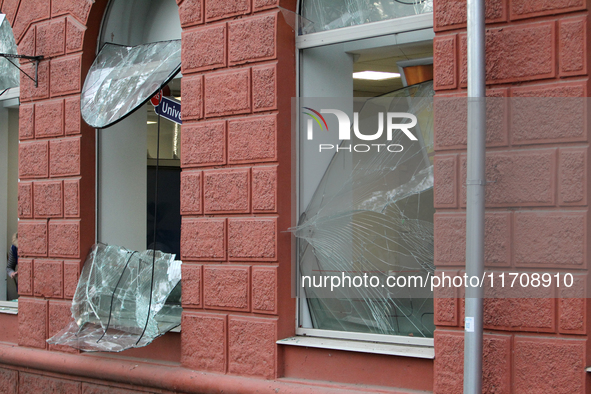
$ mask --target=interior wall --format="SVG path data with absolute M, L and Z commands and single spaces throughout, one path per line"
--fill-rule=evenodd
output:
M 146 129 L 147 115 L 146 111 L 139 110 L 115 125 L 99 131 L 98 146 L 98 217 L 98 238 L 99 242 L 122 246 L 134 250 L 146 250 L 147 215 L 147 202 L 146 198 L 147 182 L 146 174 L 147 170 L 147 140 Z

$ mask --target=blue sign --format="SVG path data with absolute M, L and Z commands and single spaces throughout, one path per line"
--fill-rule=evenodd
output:
M 168 97 L 162 97 L 160 104 L 155 108 L 155 112 L 159 115 L 169 120 L 178 124 L 182 124 L 181 113 L 181 103 L 174 100 Z

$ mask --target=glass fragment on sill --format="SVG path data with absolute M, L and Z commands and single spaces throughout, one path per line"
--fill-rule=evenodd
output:
M 171 301 L 180 286 L 181 272 L 181 261 L 174 260 L 175 255 L 156 251 L 153 275 L 152 279 L 153 250 L 135 252 L 116 246 L 101 244 L 95 244 L 88 256 L 80 277 L 71 308 L 73 321 L 46 342 L 56 345 L 67 345 L 84 351 L 98 351 L 119 352 L 130 348 L 146 346 L 159 336 L 180 325 L 182 308 L 179 302 L 175 303 Z M 153 298 L 150 304 L 150 291 Z
M 95 128 L 104 128 L 114 124 L 140 107 L 153 96 L 180 71 L 181 63 L 181 40 L 174 40 L 146 44 L 130 47 L 108 43 L 104 44 L 92 65 L 85 80 L 81 96 L 81 114 L 86 123 Z
M 412 129 L 418 141 L 411 141 L 402 133 L 395 133 L 390 140 L 363 141 L 354 138 L 342 141 L 339 150 L 335 153 L 301 217 L 297 226 L 291 229 L 298 240 L 300 291 L 298 295 L 307 306 L 300 313 L 300 323 L 302 327 L 394 335 L 433 337 L 433 294 L 430 289 L 378 287 L 367 285 L 335 288 L 316 286 L 314 280 L 326 276 L 377 276 L 383 285 L 389 277 L 406 276 L 419 276 L 426 280 L 434 273 L 433 220 L 434 209 L 433 202 L 433 82 L 425 82 L 378 97 L 365 100 L 359 113 L 360 129 L 367 133 L 377 129 L 377 113 L 408 112 L 417 116 L 418 126 Z M 357 143 L 367 144 L 371 143 L 400 144 L 404 146 L 403 152 L 392 153 L 385 150 L 356 153 L 348 150 Z M 300 98 L 300 105 L 307 106 L 306 98 Z M 302 281 L 305 276 L 311 277 L 312 281 Z
M 304 0 L 302 7 L 302 16 L 305 18 L 314 22 L 315 31 L 323 31 L 358 25 L 397 18 L 401 17 L 433 12 L 433 0 L 316 0 Z
M 11 58 L 9 62 L 8 58 L 0 57 L 0 93 L 6 89 L 18 87 L 20 83 L 20 79 L 19 70 L 14 64 L 18 66 L 19 64 L 19 60 L 15 58 Z M 0 53 L 17 55 L 18 53 L 16 44 L 10 24 L 5 14 L 0 14 Z

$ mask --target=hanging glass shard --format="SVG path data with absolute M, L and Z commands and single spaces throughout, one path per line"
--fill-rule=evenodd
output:
M 46 342 L 57 345 L 67 345 L 81 350 L 118 352 L 130 348 L 146 346 L 159 336 L 180 325 L 182 308 L 179 302 L 171 301 L 180 286 L 181 272 L 181 262 L 174 259 L 176 255 L 150 250 L 141 252 L 131 251 L 121 247 L 102 244 L 96 244 L 87 258 L 79 280 L 71 308 L 73 321 Z
M 300 320 L 310 328 L 432 338 L 435 327 L 433 321 L 433 292 L 417 286 L 391 287 L 382 285 L 400 277 L 406 281 L 423 282 L 434 273 L 433 252 L 433 83 L 425 82 L 374 98 L 354 100 L 359 128 L 352 127 L 350 139 L 343 139 L 339 145 L 321 144 L 319 153 L 318 141 L 325 135 L 337 132 L 331 123 L 336 117 L 325 114 L 329 124 L 312 137 L 302 130 L 300 142 L 303 155 L 334 154 L 317 186 L 312 181 L 300 178 L 302 213 L 297 227 L 291 229 L 298 240 L 300 282 L 298 295 L 306 304 Z M 369 134 L 360 135 L 359 129 L 373 132 L 382 129 L 377 123 L 387 113 L 411 113 L 417 118 L 416 127 L 411 128 L 416 140 L 412 141 L 400 130 L 386 139 L 386 132 L 370 142 Z M 326 98 L 300 98 L 300 106 L 308 108 L 339 108 Z M 379 278 L 379 283 L 368 282 L 367 277 Z M 321 281 L 327 276 L 331 279 L 326 286 Z M 315 172 L 322 171 L 317 165 Z
M 111 126 L 133 112 L 140 107 L 158 92 L 161 87 L 167 83 L 180 71 L 181 63 L 181 40 L 173 40 L 146 44 L 130 47 L 108 43 L 103 46 L 92 65 L 86 78 L 81 95 L 81 114 L 86 123 L 95 128 L 103 128 Z
M 19 71 L 18 67 L 19 63 L 18 58 L 0 57 L 0 91 L 19 86 Z M 9 22 L 7 19 L 5 14 L 0 14 L 0 54 L 13 55 L 18 55 L 17 48 L 13 33 Z
M 302 16 L 314 23 L 316 32 L 330 30 L 345 27 L 386 20 L 407 16 L 433 12 L 433 0 L 304 0 L 302 6 Z

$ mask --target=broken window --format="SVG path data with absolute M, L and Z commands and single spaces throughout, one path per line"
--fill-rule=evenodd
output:
M 302 17 L 310 21 L 314 24 L 314 32 L 322 31 L 386 20 L 407 16 L 433 12 L 433 0 L 304 0 L 302 6 Z
M 138 252 L 115 246 L 96 244 L 89 255 L 82 271 L 71 308 L 73 321 L 49 340 L 50 344 L 68 345 L 81 350 L 118 352 L 129 348 L 146 346 L 156 338 L 180 324 L 182 308 L 178 303 L 170 301 L 180 296 L 181 262 L 174 259 L 174 255 L 150 250 Z
M 139 45 L 131 47 L 108 43 L 104 44 L 92 65 L 85 81 L 81 97 L 81 113 L 84 120 L 91 126 L 97 128 L 104 128 L 114 124 L 130 114 L 148 101 L 180 71 L 181 63 L 181 40 L 172 40 Z
M 298 334 L 340 337 L 337 331 L 433 338 L 433 291 L 413 284 L 427 281 L 434 271 L 433 252 L 433 118 L 432 41 L 427 39 L 429 32 L 417 32 L 415 40 L 401 45 L 383 44 L 401 42 L 397 35 L 341 43 L 302 50 L 301 89 L 298 111 L 299 121 L 299 221 L 292 230 L 297 240 L 298 295 L 299 299 Z M 416 116 L 417 124 L 411 130 L 415 141 L 399 130 L 387 136 L 387 113 L 408 113 Z M 336 116 L 326 110 L 331 108 L 340 109 L 351 119 L 350 139 L 339 138 L 340 126 Z M 308 121 L 313 124 L 313 136 L 308 135 Z M 334 288 L 329 277 L 341 279 Z M 396 281 L 407 286 L 388 286 Z M 324 116 L 325 123 L 312 109 Z M 383 125 L 383 134 L 376 133 Z
M 0 57 L 0 93 L 8 88 L 18 87 L 20 83 L 19 69 L 15 65 L 19 65 L 18 59 L 14 58 Z M 7 19 L 5 14 L 0 14 L 0 54 L 17 55 L 17 48 L 12 29 L 8 20 Z

